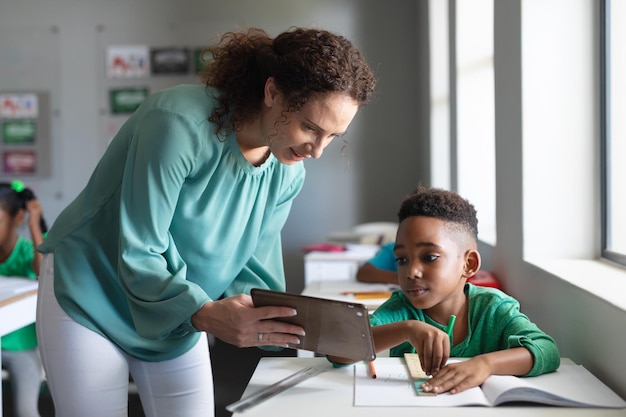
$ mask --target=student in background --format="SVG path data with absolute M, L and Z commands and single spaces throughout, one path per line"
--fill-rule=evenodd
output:
M 382 245 L 379 251 L 369 260 L 359 267 L 357 271 L 356 277 L 358 281 L 369 283 L 379 283 L 398 284 L 398 281 L 396 256 L 393 251 L 395 242 L 389 242 Z M 485 287 L 500 288 L 500 284 L 491 272 L 479 270 L 476 274 L 468 279 L 468 282 Z
M 177 86 L 154 93 L 144 101 L 114 137 L 82 192 L 59 216 L 40 249 L 44 254 L 38 300 L 37 325 L 41 354 L 56 412 L 62 417 L 118 416 L 127 414 L 129 370 L 136 384 L 146 416 L 208 417 L 214 415 L 213 377 L 206 333 L 239 347 L 276 345 L 285 347 L 298 341 L 304 330 L 298 326 L 272 319 L 296 315 L 293 308 L 273 306 L 255 308 L 249 293 L 255 287 L 284 291 L 285 283 L 280 233 L 305 179 L 304 159 L 318 159 L 332 140 L 345 134 L 358 110 L 371 99 L 376 79 L 359 50 L 346 38 L 323 30 L 293 28 L 273 38 L 259 28 L 228 33 L 208 49 L 202 84 Z
M 46 231 L 46 225 L 43 219 L 41 205 L 32 192 L 18 181 L 11 183 L 0 183 L 0 275 L 4 276 L 37 279 L 42 255 L 36 252 L 35 247 L 43 242 L 43 237 Z M 38 406 L 42 377 L 42 368 L 37 347 L 35 324 L 31 324 L 6 335 L 1 338 L 2 354 L 2 366 L 8 370 L 14 411 L 16 417 L 39 417 Z M 26 219 L 31 240 L 19 235 L 19 227 Z
M 370 259 L 362 265 L 361 265 L 357 271 L 356 277 L 358 281 L 372 283 L 383 283 L 398 284 L 396 257 L 393 251 L 393 248 L 396 242 L 389 242 L 382 245 L 378 252 Z
M 394 252 L 397 259 L 400 290 L 396 292 L 371 315 L 375 347 L 378 352 L 390 349 L 390 356 L 401 356 L 408 352 L 418 354 L 424 371 L 433 377 L 421 387 L 424 391 L 457 393 L 482 384 L 491 374 L 532 376 L 555 371 L 560 363 L 560 357 L 555 341 L 541 330 L 522 313 L 516 300 L 497 289 L 476 286 L 466 281 L 480 269 L 481 259 L 477 247 L 477 220 L 474 206 L 454 192 L 420 187 L 403 201 L 398 213 L 399 223 Z M 334 363 L 352 363 L 351 359 L 328 357 Z M 466 361 L 447 364 L 449 357 L 471 358 Z

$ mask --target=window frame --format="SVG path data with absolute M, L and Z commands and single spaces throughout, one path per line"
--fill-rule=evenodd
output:
M 609 247 L 611 236 L 610 224 L 611 220 L 611 207 L 610 203 L 611 193 L 611 165 L 609 156 L 611 151 L 611 131 L 610 127 L 611 117 L 611 108 L 610 104 L 611 92 L 611 78 L 610 65 L 611 51 L 610 22 L 611 0 L 601 0 L 600 5 L 600 89 L 600 151 L 601 182 L 600 186 L 601 202 L 601 257 L 611 261 L 626 266 L 626 254 L 613 251 Z

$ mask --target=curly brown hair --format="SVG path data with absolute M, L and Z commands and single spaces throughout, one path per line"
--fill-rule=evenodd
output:
M 421 216 L 437 218 L 451 224 L 456 225 L 475 240 L 478 234 L 478 222 L 476 210 L 472 204 L 455 192 L 436 188 L 428 188 L 420 185 L 413 193 L 408 195 L 402 203 L 398 212 L 398 220 L 401 222 L 408 217 L 417 216 Z
M 238 130 L 257 115 L 261 108 L 266 80 L 270 77 L 274 78 L 277 86 L 288 102 L 286 112 L 296 112 L 315 95 L 333 92 L 348 93 L 361 107 L 368 103 L 372 97 L 376 81 L 372 71 L 359 50 L 346 38 L 324 30 L 315 29 L 293 28 L 272 39 L 263 29 L 251 28 L 241 32 L 229 32 L 222 35 L 218 43 L 205 49 L 201 55 L 205 65 L 200 75 L 204 84 L 217 90 L 215 97 L 219 103 L 208 119 L 214 123 L 218 134 Z

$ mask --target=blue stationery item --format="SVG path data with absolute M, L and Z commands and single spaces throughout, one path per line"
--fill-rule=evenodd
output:
M 409 372 L 409 376 L 412 382 L 417 395 L 420 396 L 435 396 L 438 394 L 431 392 L 425 392 L 421 387 L 422 384 L 426 382 L 429 378 L 423 370 L 420 362 L 418 354 L 412 353 L 405 353 L 404 356 L 406 365 Z

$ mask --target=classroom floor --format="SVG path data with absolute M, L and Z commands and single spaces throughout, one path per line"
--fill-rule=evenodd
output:
M 260 358 L 264 356 L 295 356 L 295 351 L 287 350 L 280 352 L 268 352 L 255 348 L 237 348 L 217 340 L 211 348 L 211 354 L 214 378 L 216 408 L 215 417 L 230 417 L 231 413 L 225 410 L 225 406 L 240 398 Z M 55 417 L 53 402 L 51 398 L 44 388 L 40 400 L 39 406 L 41 417 Z M 2 393 L 3 417 L 14 417 L 12 409 L 8 382 L 4 380 Z M 129 396 L 129 417 L 145 417 L 138 396 L 131 392 Z

